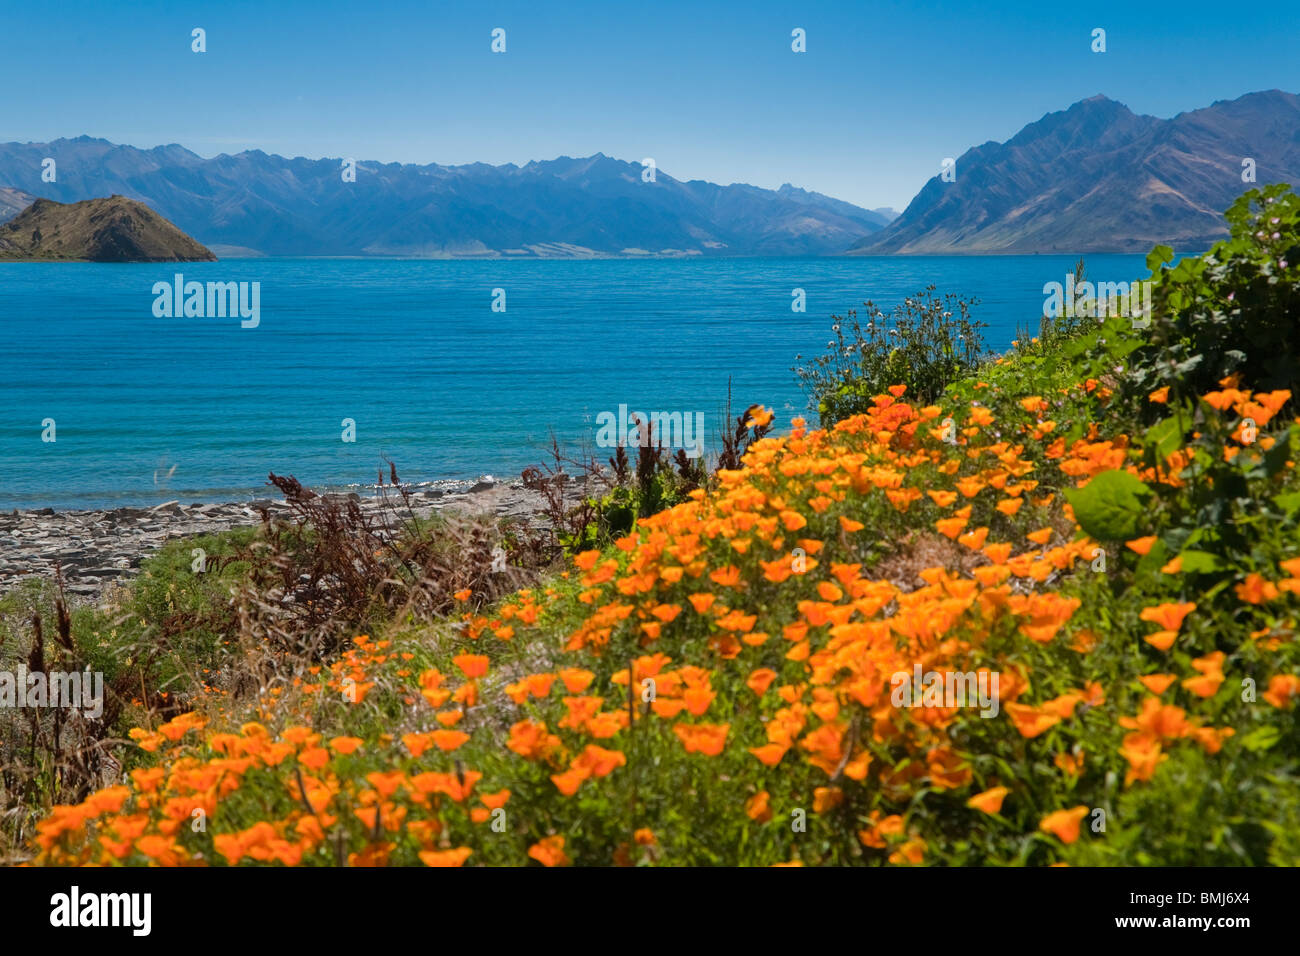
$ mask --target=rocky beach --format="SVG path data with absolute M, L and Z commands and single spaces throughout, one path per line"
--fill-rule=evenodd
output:
M 51 508 L 0 513 L 0 594 L 30 577 L 53 579 L 57 568 L 62 570 L 67 593 L 80 603 L 96 602 L 109 586 L 133 576 L 142 562 L 169 540 L 210 534 L 237 527 L 260 525 L 264 509 L 272 518 L 289 516 L 289 508 L 282 499 L 265 498 L 233 503 L 189 504 L 171 501 L 148 507 L 58 511 Z M 521 482 L 472 481 L 449 482 L 435 488 L 410 492 L 412 510 L 420 519 L 441 511 L 458 511 L 469 514 L 491 513 L 530 520 L 538 519 L 543 502 L 540 495 L 523 487 Z M 380 514 L 386 508 L 405 517 L 405 506 L 394 492 L 387 497 L 354 494 L 364 510 Z

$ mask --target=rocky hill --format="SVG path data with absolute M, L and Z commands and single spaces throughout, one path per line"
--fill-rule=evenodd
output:
M 213 253 L 143 204 L 119 195 L 68 204 L 40 198 L 0 228 L 0 260 L 57 260 L 126 262 L 215 261 Z

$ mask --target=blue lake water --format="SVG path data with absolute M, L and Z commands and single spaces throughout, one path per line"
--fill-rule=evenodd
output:
M 267 473 L 292 474 L 313 487 L 370 485 L 386 457 L 396 461 L 402 481 L 511 477 L 542 459 L 552 431 L 565 443 L 594 439 L 598 414 L 626 405 L 632 410 L 703 413 L 711 436 L 717 432 L 731 379 L 735 414 L 756 401 L 777 409 L 779 428 L 808 407 L 791 370 L 797 354 L 818 355 L 828 342 L 831 318 L 870 299 L 887 308 L 928 284 L 981 299 L 974 316 L 988 323 L 988 345 L 1005 349 L 1018 326 L 1042 315 L 1044 282 L 1062 282 L 1075 256 L 673 260 L 488 261 L 235 259 L 185 265 L 0 263 L 0 508 L 85 508 L 149 504 L 172 499 L 209 502 L 268 496 Z M 157 318 L 153 283 L 170 282 L 178 271 L 189 281 L 260 282 L 260 323 L 243 329 L 238 318 Z M 1125 282 L 1147 275 L 1141 255 L 1088 255 L 1089 278 Z M 790 309 L 795 287 L 806 291 L 806 312 Z M 344 418 L 356 421 L 355 443 L 342 441 Z M 505 312 L 492 311 L 493 289 L 505 289 Z M 45 419 L 55 420 L 55 442 L 41 441 Z

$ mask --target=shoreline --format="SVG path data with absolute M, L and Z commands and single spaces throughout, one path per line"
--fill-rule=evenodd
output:
M 207 504 L 183 504 L 175 500 L 149 507 L 123 507 L 61 511 L 51 508 L 0 512 L 0 594 L 10 591 L 29 578 L 54 579 L 56 564 L 62 569 L 66 592 L 75 604 L 98 601 L 109 587 L 133 577 L 143 562 L 167 542 L 261 524 L 261 508 L 274 517 L 289 515 L 288 505 L 279 497 Z M 411 491 L 411 508 L 420 519 L 445 510 L 471 514 L 492 513 L 500 517 L 532 518 L 542 511 L 543 497 L 515 480 L 503 482 L 488 480 L 456 482 L 437 488 Z M 366 511 L 381 511 L 384 498 L 354 492 L 326 494 L 340 499 L 355 498 Z

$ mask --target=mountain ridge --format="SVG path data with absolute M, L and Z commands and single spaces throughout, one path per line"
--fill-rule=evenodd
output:
M 933 176 L 896 220 L 848 250 L 850 255 L 1146 252 L 1155 244 L 1170 243 L 1185 248 L 1205 248 L 1228 234 L 1222 213 L 1249 184 L 1242 181 L 1242 159 L 1254 159 L 1257 184 L 1300 181 L 1300 97 L 1278 90 L 1254 92 L 1164 119 L 1133 113 L 1126 105 L 1098 94 L 1028 124 L 1005 143 L 987 142 L 971 148 L 957 159 L 957 181 L 949 184 Z M 1044 170 L 1070 169 L 1069 177 L 1042 176 Z
M 599 153 L 493 166 L 482 162 L 457 165 L 357 161 L 355 182 L 342 181 L 343 158 L 288 158 L 256 149 L 206 159 L 176 143 L 141 149 L 86 135 L 44 143 L 0 144 L 0 223 L 37 194 L 65 202 L 113 192 L 142 201 L 221 254 L 250 255 L 521 258 L 1145 252 L 1161 242 L 1202 249 L 1227 234 L 1222 213 L 1248 185 L 1241 180 L 1241 159 L 1255 160 L 1257 184 L 1300 181 L 1300 96 L 1279 90 L 1249 93 L 1163 119 L 1138 113 L 1099 93 L 1030 122 L 1004 143 L 990 140 L 967 149 L 958 159 L 956 183 L 931 177 L 901 214 L 887 209 L 871 210 L 787 183 L 776 189 L 673 178 L 661 169 L 646 183 L 642 165 Z M 48 155 L 59 164 L 56 183 L 41 183 L 41 161 Z
M 355 182 L 342 181 L 343 158 L 286 158 L 254 149 L 205 159 L 175 143 L 144 150 L 84 136 L 45 143 L 0 144 L 0 183 L 65 202 L 113 191 L 145 203 L 209 246 L 251 254 L 533 258 L 656 255 L 833 255 L 887 224 L 889 216 L 796 187 L 768 190 L 743 184 L 722 186 L 700 180 L 680 181 L 658 169 L 653 182 L 643 182 L 641 165 L 598 154 L 496 166 L 480 163 L 452 166 L 357 161 Z M 41 160 L 48 155 L 57 162 L 57 182 L 40 183 Z

